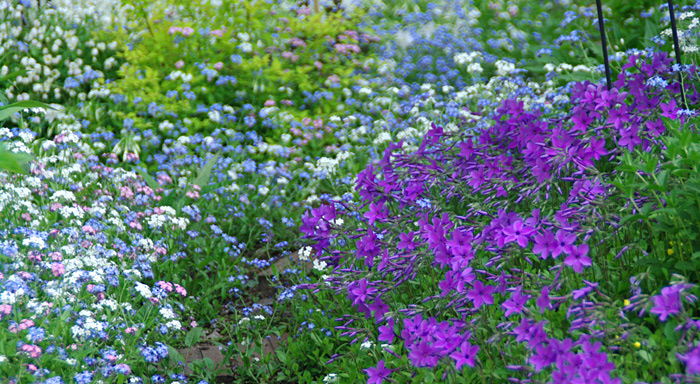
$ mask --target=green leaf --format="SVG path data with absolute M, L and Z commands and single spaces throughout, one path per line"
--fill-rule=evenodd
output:
M 27 174 L 17 160 L 14 153 L 6 151 L 0 153 L 0 168 L 13 172 Z
M 55 109 L 48 105 L 37 101 L 28 100 L 19 102 L 0 108 L 0 121 L 4 120 L 11 116 L 16 112 L 20 112 L 28 108 L 34 108 Z
M 693 271 L 696 269 L 694 263 L 687 261 L 682 260 L 675 264 L 675 268 L 680 270 L 683 271 Z
M 154 190 L 161 188 L 160 184 L 151 176 L 147 173 L 141 169 L 136 167 L 135 166 L 134 171 L 142 177 L 147 184 L 148 186 Z
M 196 327 L 194 328 L 193 328 L 186 334 L 185 339 L 185 344 L 189 347 L 190 347 L 197 343 L 200 339 L 203 331 L 201 327 Z
M 218 152 L 213 158 L 209 160 L 199 173 L 197 177 L 193 183 L 203 188 L 205 186 L 209 184 L 209 180 L 214 167 L 219 159 L 220 155 Z
M 167 347 L 168 349 L 169 357 L 172 359 L 177 362 L 184 362 L 185 360 L 183 356 L 174 348 L 173 347 L 168 345 Z

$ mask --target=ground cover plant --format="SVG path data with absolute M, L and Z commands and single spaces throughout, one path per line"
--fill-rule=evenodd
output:
M 682 1 L 677 8 L 683 67 L 672 60 L 667 8 L 651 2 L 605 4 L 615 88 L 604 87 L 594 3 L 477 1 L 402 2 L 320 1 L 318 14 L 312 4 L 268 1 L 21 1 L 0 1 L 3 105 L 20 102 L 21 113 L 6 108 L 0 132 L 0 285 L 0 378 L 9 383 L 196 383 L 571 382 L 695 382 L 699 375 L 695 308 L 698 279 L 698 138 L 696 125 L 698 4 Z M 208 345 L 220 352 L 221 361 L 188 359 L 183 350 Z

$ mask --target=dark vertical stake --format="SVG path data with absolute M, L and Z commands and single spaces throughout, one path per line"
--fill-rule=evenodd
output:
M 611 81 L 610 68 L 607 49 L 607 42 L 605 33 L 603 17 L 602 10 L 601 0 L 596 0 L 597 9 L 599 26 L 601 37 L 601 41 L 604 59 L 605 70 L 606 76 L 607 89 L 610 90 L 611 88 Z
M 668 6 L 669 10 L 673 41 L 674 43 L 674 49 L 677 63 L 680 69 L 681 66 L 681 52 L 680 50 L 676 24 L 674 7 L 672 0 L 668 0 Z M 688 108 L 684 92 L 684 88 L 682 80 L 682 75 L 681 70 L 678 74 L 681 92 L 681 95 L 685 110 Z

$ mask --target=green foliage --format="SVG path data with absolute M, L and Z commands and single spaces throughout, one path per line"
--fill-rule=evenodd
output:
M 654 241 L 655 246 L 648 259 L 638 261 L 652 266 L 653 271 L 666 276 L 670 273 L 682 273 L 696 283 L 700 280 L 700 239 L 696 229 L 700 226 L 700 135 L 692 128 L 698 121 L 691 121 L 682 126 L 676 121 L 665 119 L 666 133 L 662 138 L 663 145 L 654 147 L 652 152 L 637 152 L 624 156 L 622 164 L 617 168 L 620 173 L 616 185 L 634 208 L 632 212 L 622 218 L 623 222 L 641 221 L 647 224 Z

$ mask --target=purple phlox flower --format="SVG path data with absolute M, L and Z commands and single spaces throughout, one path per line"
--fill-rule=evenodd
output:
M 410 252 L 416 248 L 416 244 L 413 241 L 414 236 L 414 232 L 409 231 L 408 233 L 401 233 L 399 236 L 400 240 L 397 246 L 398 249 L 402 250 L 406 250 Z
M 456 289 L 456 283 L 453 277 L 456 273 L 455 271 L 448 271 L 445 276 L 445 278 L 438 283 L 438 286 L 442 291 L 440 295 L 443 297 L 450 293 L 451 291 Z
M 390 344 L 394 341 L 395 337 L 394 328 L 394 318 L 388 318 L 387 325 L 378 327 L 379 333 L 378 341 L 384 341 Z
M 531 296 L 527 295 L 523 295 L 520 289 L 518 289 L 512 293 L 509 299 L 507 299 L 501 306 L 506 310 L 504 314 L 506 318 L 510 316 L 515 313 L 521 314 L 525 305 Z
M 572 117 L 572 122 L 574 122 L 574 125 L 571 130 L 573 132 L 580 131 L 585 133 L 590 124 L 595 120 L 585 112 L 580 112 Z
M 465 158 L 465 159 L 469 159 L 474 152 L 474 147 L 472 139 L 470 139 L 465 142 L 462 142 L 458 145 L 460 149 L 460 151 L 458 155 Z
M 549 366 L 556 361 L 558 355 L 555 347 L 548 343 L 541 343 L 535 347 L 534 353 L 529 357 L 528 362 L 534 366 L 536 372 L 539 372 L 543 369 Z
M 468 340 L 464 340 L 458 349 L 460 350 L 449 355 L 455 362 L 455 366 L 457 370 L 461 370 L 464 365 L 466 365 L 470 367 L 474 367 L 475 363 L 475 358 L 480 348 L 479 346 L 475 345 L 471 345 Z
M 559 243 L 554 235 L 551 231 L 547 230 L 542 234 L 538 234 L 534 236 L 535 245 L 533 246 L 532 253 L 539 254 L 541 259 L 546 260 L 553 251 L 559 247 Z
M 381 220 L 387 217 L 387 213 L 384 209 L 384 203 L 385 202 L 381 201 L 377 204 L 371 203 L 369 207 L 369 211 L 365 212 L 363 216 L 369 220 L 369 225 L 373 225 L 376 220 Z
M 462 257 L 469 255 L 472 248 L 471 244 L 473 237 L 470 232 L 465 235 L 460 229 L 456 229 L 451 232 L 451 238 L 446 244 L 452 255 Z
M 369 296 L 373 295 L 378 290 L 370 286 L 367 279 L 364 278 L 359 280 L 348 285 L 348 297 L 352 300 L 354 305 L 361 304 L 365 304 Z
M 478 308 L 485 303 L 485 304 L 492 305 L 494 301 L 492 294 L 495 291 L 496 287 L 491 285 L 485 285 L 479 280 L 475 280 L 473 284 L 473 289 L 470 289 L 467 293 L 467 297 L 474 303 L 474 308 Z
M 677 353 L 676 355 L 680 361 L 686 365 L 686 375 L 700 375 L 700 347 L 696 347 L 683 354 Z
M 551 166 L 547 163 L 541 158 L 539 158 L 535 161 L 535 165 L 531 168 L 532 175 L 536 177 L 538 183 L 542 183 L 547 180 L 551 179 L 551 173 L 550 175 Z
M 535 323 L 524 317 L 521 320 L 520 325 L 513 328 L 513 332 L 516 337 L 516 341 L 519 342 L 529 341 L 532 336 L 530 332 L 531 326 Z
M 678 115 L 677 114 L 678 110 L 677 105 L 675 99 L 671 99 L 668 103 L 661 103 L 660 106 L 662 112 L 661 116 L 663 116 L 673 120 L 677 119 Z
M 433 251 L 435 262 L 442 268 L 446 267 L 444 266 L 451 263 L 452 258 L 448 252 L 446 244 L 439 244 L 433 248 Z
M 382 254 L 380 263 L 377 266 L 377 271 L 381 272 L 382 271 L 386 268 L 389 263 L 389 260 L 388 249 L 389 248 L 385 249 L 383 254 Z
M 608 110 L 609 114 L 607 122 L 613 124 L 614 127 L 619 130 L 624 126 L 624 124 L 630 120 L 630 116 L 627 105 L 624 102 L 618 109 L 614 109 Z
M 466 292 L 465 285 L 473 281 L 476 277 L 471 267 L 466 267 L 457 273 L 456 278 L 456 291 L 462 294 Z
M 378 320 L 384 316 L 389 310 L 390 308 L 388 305 L 383 302 L 381 298 L 377 298 L 372 304 L 367 307 L 371 310 L 375 312 L 374 316 L 376 320 Z
M 678 292 L 666 291 L 665 294 L 662 289 L 662 294 L 651 297 L 654 304 L 650 312 L 659 315 L 659 321 L 665 321 L 671 315 L 675 315 L 681 312 L 681 306 L 680 295 Z
M 536 305 L 540 308 L 540 313 L 544 313 L 545 309 L 550 309 L 551 307 L 550 296 L 549 298 L 550 289 L 548 286 L 544 286 L 541 290 L 540 292 L 540 296 L 538 297 L 536 301 Z
M 586 148 L 586 156 L 594 158 L 596 160 L 600 160 L 601 156 L 608 154 L 607 150 L 605 148 L 605 139 L 601 137 L 597 138 L 592 138 L 589 143 L 591 144 Z
M 534 228 L 527 226 L 520 220 L 518 220 L 510 226 L 503 228 L 503 232 L 505 235 L 504 241 L 507 243 L 515 241 L 522 247 L 527 247 L 529 240 L 529 235 L 533 233 L 535 230 Z
M 645 124 L 650 134 L 655 137 L 659 136 L 665 132 L 665 126 L 662 119 L 657 119 L 655 120 L 648 120 Z
M 588 257 L 589 247 L 587 244 L 582 244 L 578 246 L 572 246 L 567 247 L 569 255 L 564 259 L 565 264 L 571 266 L 575 272 L 580 273 L 583 271 L 583 266 L 592 266 L 592 261 L 590 257 Z
M 415 344 L 410 347 L 406 347 L 409 351 L 409 359 L 414 366 L 419 367 L 425 367 L 432 368 L 436 366 L 441 356 L 439 354 L 431 345 L 427 340 L 423 340 L 416 345 Z
M 376 368 L 372 367 L 364 370 L 365 374 L 366 372 L 369 377 L 367 383 L 368 384 L 382 384 L 384 379 L 388 378 L 391 374 L 392 370 L 385 367 L 385 362 L 382 358 L 378 363 Z
M 562 229 L 559 229 L 556 234 L 555 237 L 557 244 L 551 251 L 552 258 L 556 258 L 561 254 L 568 251 L 567 250 L 571 244 L 572 245 L 576 240 L 576 234 L 567 231 Z
M 539 226 L 541 219 L 540 217 L 541 211 L 540 209 L 533 209 L 532 213 L 532 217 L 528 218 L 524 221 L 525 225 L 535 228 Z
M 626 98 L 627 94 L 626 92 L 619 93 L 617 89 L 614 88 L 609 91 L 605 90 L 601 91 L 595 101 L 597 103 L 595 107 L 595 111 L 604 110 L 608 110 L 615 105 L 622 102 Z
M 377 237 L 370 227 L 368 230 L 366 235 L 356 242 L 357 250 L 356 256 L 359 259 L 365 258 L 365 263 L 371 267 L 373 263 L 373 258 L 379 254 L 380 249 L 377 243 Z
M 435 349 L 440 350 L 440 354 L 444 356 L 449 354 L 456 350 L 465 338 L 464 336 L 459 333 L 455 326 L 448 326 L 445 330 L 441 329 L 437 330 L 434 334 L 435 342 L 434 340 L 433 346 Z
M 638 145 L 642 143 L 642 139 L 638 136 L 639 128 L 638 126 L 632 126 L 626 129 L 622 129 L 620 132 L 621 135 L 619 140 L 617 141 L 618 145 L 622 147 L 626 147 L 632 153 L 634 146 Z

